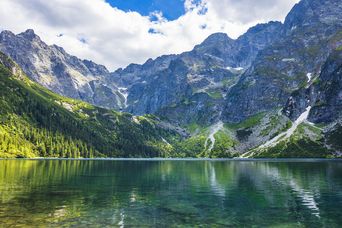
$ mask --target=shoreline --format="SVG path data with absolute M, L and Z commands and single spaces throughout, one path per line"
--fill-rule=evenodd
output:
M 0 158 L 0 160 L 13 160 L 42 161 L 47 160 L 64 161 L 62 160 L 69 161 L 215 161 L 222 162 L 226 161 L 249 162 L 259 162 L 257 161 L 264 162 L 332 162 L 330 161 L 342 162 L 342 158 L 53 158 L 51 157 L 47 158 L 41 157 L 35 158 Z

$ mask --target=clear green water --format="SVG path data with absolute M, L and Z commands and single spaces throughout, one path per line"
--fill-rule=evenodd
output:
M 81 227 L 144 226 L 167 227 L 172 226 L 241 227 L 342 227 L 342 162 L 336 161 L 312 162 L 230 161 L 103 161 L 37 160 L 0 160 L 0 227 L 7 227 L 12 225 L 42 227 Z

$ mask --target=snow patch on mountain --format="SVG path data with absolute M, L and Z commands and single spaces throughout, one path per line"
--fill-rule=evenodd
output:
M 232 67 L 229 66 L 225 68 L 231 72 L 231 73 L 236 74 L 242 73 L 244 70 L 244 68 L 240 67 Z
M 216 141 L 215 137 L 214 137 L 216 133 L 217 133 L 224 128 L 224 125 L 222 121 L 220 121 L 214 125 L 210 127 L 210 130 L 209 135 L 205 142 L 205 148 L 209 151 L 210 151 L 214 148 L 215 142 Z M 209 147 L 208 148 L 209 139 L 211 143 Z
M 282 62 L 296 62 L 296 59 L 294 58 L 284 58 L 283 57 Z
M 307 73 L 307 75 L 306 75 L 308 79 L 307 83 L 308 82 L 309 83 L 311 81 L 312 77 L 312 73 Z
M 128 102 L 127 104 L 128 100 L 128 97 L 129 93 L 128 92 L 128 88 L 123 87 L 119 87 L 118 89 L 118 93 L 120 93 L 124 99 L 124 101 L 121 105 L 122 108 L 127 108 L 128 106 Z
M 274 146 L 278 143 L 287 139 L 292 135 L 300 124 L 307 120 L 309 114 L 311 109 L 311 106 L 308 106 L 306 109 L 298 118 L 293 124 L 291 128 L 290 128 L 285 132 L 282 133 L 277 136 L 259 147 L 260 148 L 264 148 L 272 146 Z

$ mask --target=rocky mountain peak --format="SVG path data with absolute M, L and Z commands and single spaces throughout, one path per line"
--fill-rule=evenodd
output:
M 26 39 L 30 40 L 39 39 L 40 41 L 40 37 L 37 35 L 36 34 L 33 29 L 27 29 L 26 31 L 19 34 L 17 35 L 20 36 Z
M 5 30 L 1 31 L 0 35 L 0 39 L 4 39 L 13 37 L 14 35 L 15 37 L 15 34 L 8 30 Z
M 234 40 L 229 37 L 226 33 L 216 33 L 212 34 L 203 41 L 199 46 L 212 45 L 216 45 L 220 43 L 225 43 L 234 42 Z
M 328 25 L 342 25 L 341 11 L 342 13 L 342 5 L 340 0 L 302 0 L 294 6 L 287 16 L 284 23 L 287 30 L 293 30 L 297 27 L 306 26 L 311 26 L 316 23 Z
M 269 32 L 270 30 L 274 30 L 278 29 L 282 27 L 282 23 L 278 21 L 270 21 L 272 22 L 265 23 L 261 23 L 254 26 L 248 29 L 246 33 L 240 36 L 238 39 L 242 39 L 243 37 L 250 36 L 254 34 Z
M 239 122 L 254 115 L 261 112 L 279 108 L 283 106 L 292 93 L 300 88 L 305 88 L 309 86 L 319 74 L 326 59 L 334 47 L 338 46 L 341 36 L 342 5 L 341 1 L 333 0 L 301 0 L 291 11 L 287 17 L 283 26 L 273 42 L 269 42 L 263 50 L 259 51 L 254 61 L 251 66 L 241 78 L 227 96 L 227 106 L 223 114 L 227 121 L 232 121 Z M 272 38 L 274 32 L 266 32 L 267 36 Z M 303 109 L 307 108 L 304 104 Z M 298 114 L 302 113 L 300 109 Z
M 124 98 L 117 94 L 117 89 L 115 85 L 107 86 L 105 82 L 100 83 L 99 81 L 107 77 L 109 74 L 108 70 L 103 66 L 87 60 L 82 60 L 67 53 L 63 48 L 56 45 L 48 45 L 39 38 L 31 28 L 26 31 L 16 35 L 8 31 L 3 31 L 0 35 L 0 50 L 10 57 L 21 66 L 24 71 L 30 78 L 49 89 L 61 95 L 86 101 L 103 107 L 119 109 L 119 105 Z
M 223 33 L 214 33 L 207 38 L 200 44 L 195 46 L 194 51 L 201 52 L 203 53 L 206 52 L 210 54 L 215 54 L 213 55 L 219 54 L 216 52 L 224 52 L 228 49 L 232 48 L 235 42 L 234 40 L 230 38 L 227 34 Z
M 109 74 L 109 72 L 105 66 L 97 64 L 94 62 L 90 60 L 82 60 L 83 64 L 87 67 L 90 72 L 95 75 L 104 75 Z

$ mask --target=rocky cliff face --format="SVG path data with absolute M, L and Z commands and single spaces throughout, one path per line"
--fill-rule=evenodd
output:
M 342 50 L 340 48 L 331 54 L 322 69 L 322 72 L 320 76 L 317 80 L 316 84 L 312 84 L 315 88 L 314 94 L 313 107 L 309 117 L 309 120 L 316 123 L 329 123 L 338 120 L 342 115 Z
M 226 105 L 223 114 L 226 122 L 239 122 L 262 111 L 269 111 L 273 109 L 278 109 L 283 107 L 291 93 L 302 87 L 309 86 L 320 73 L 323 65 L 331 52 L 341 41 L 341 33 L 342 27 L 341 18 L 341 5 L 340 1 L 331 0 L 327 1 L 310 0 L 303 0 L 293 8 L 287 17 L 278 39 L 259 53 L 249 69 L 243 74 L 235 87 L 227 94 Z
M 284 109 L 284 114 L 293 119 L 297 118 L 303 111 L 306 107 L 311 106 L 312 108 L 309 116 L 309 120 L 314 123 L 325 123 L 325 124 L 334 122 L 341 118 L 342 114 L 342 51 L 339 46 L 331 53 L 322 67 L 322 70 L 320 74 L 310 86 L 298 90 L 291 94 L 290 98 L 288 100 Z
M 258 25 L 250 29 L 247 33 L 235 40 L 231 39 L 225 34 L 219 33 L 211 35 L 202 43 L 196 46 L 192 51 L 177 55 L 162 56 L 154 60 L 148 60 L 145 64 L 141 65 L 132 64 L 125 69 L 121 69 L 111 74 L 111 78 L 108 84 L 114 83 L 122 87 L 127 94 L 127 104 L 124 110 L 136 114 L 142 114 L 149 113 L 158 114 L 174 122 L 185 124 L 192 122 L 199 122 L 207 124 L 213 123 L 217 121 L 221 118 L 222 109 L 225 97 L 227 93 L 238 80 L 245 69 L 249 67 L 256 57 L 258 52 L 274 41 L 279 33 L 282 26 L 280 22 L 269 22 L 271 23 Z
M 289 99 L 284 110 L 285 114 L 292 119 L 298 117 L 303 110 L 309 105 L 313 107 L 309 117 L 310 121 L 317 123 L 322 122 L 328 123 L 336 120 L 340 115 L 339 93 L 341 89 L 340 83 L 341 79 L 340 71 L 342 58 L 341 54 L 342 38 L 342 18 L 339 13 L 342 9 L 340 1 L 335 1 L 304 1 L 293 9 L 287 18 L 288 22 L 286 27 L 296 27 L 301 23 L 308 27 L 320 28 L 320 31 L 325 31 L 325 34 L 317 33 L 318 37 L 323 37 L 325 42 L 316 45 L 322 45 L 324 55 L 319 59 L 320 66 L 315 74 L 307 74 L 308 80 L 307 86 L 302 87 L 295 91 Z M 304 15 L 299 12 L 306 8 Z M 310 38 L 314 40 L 314 33 Z
M 67 54 L 62 48 L 55 45 L 50 46 L 45 43 L 35 34 L 33 30 L 28 30 L 24 32 L 16 35 L 8 31 L 4 31 L 0 33 L 0 50 L 15 60 L 32 79 L 47 88 L 59 94 L 73 98 L 80 99 L 101 106 L 111 108 L 119 108 L 120 100 L 124 99 L 116 91 L 114 86 L 108 87 L 100 81 L 109 74 L 108 70 L 103 66 L 99 65 L 87 60 L 81 60 L 74 56 Z

